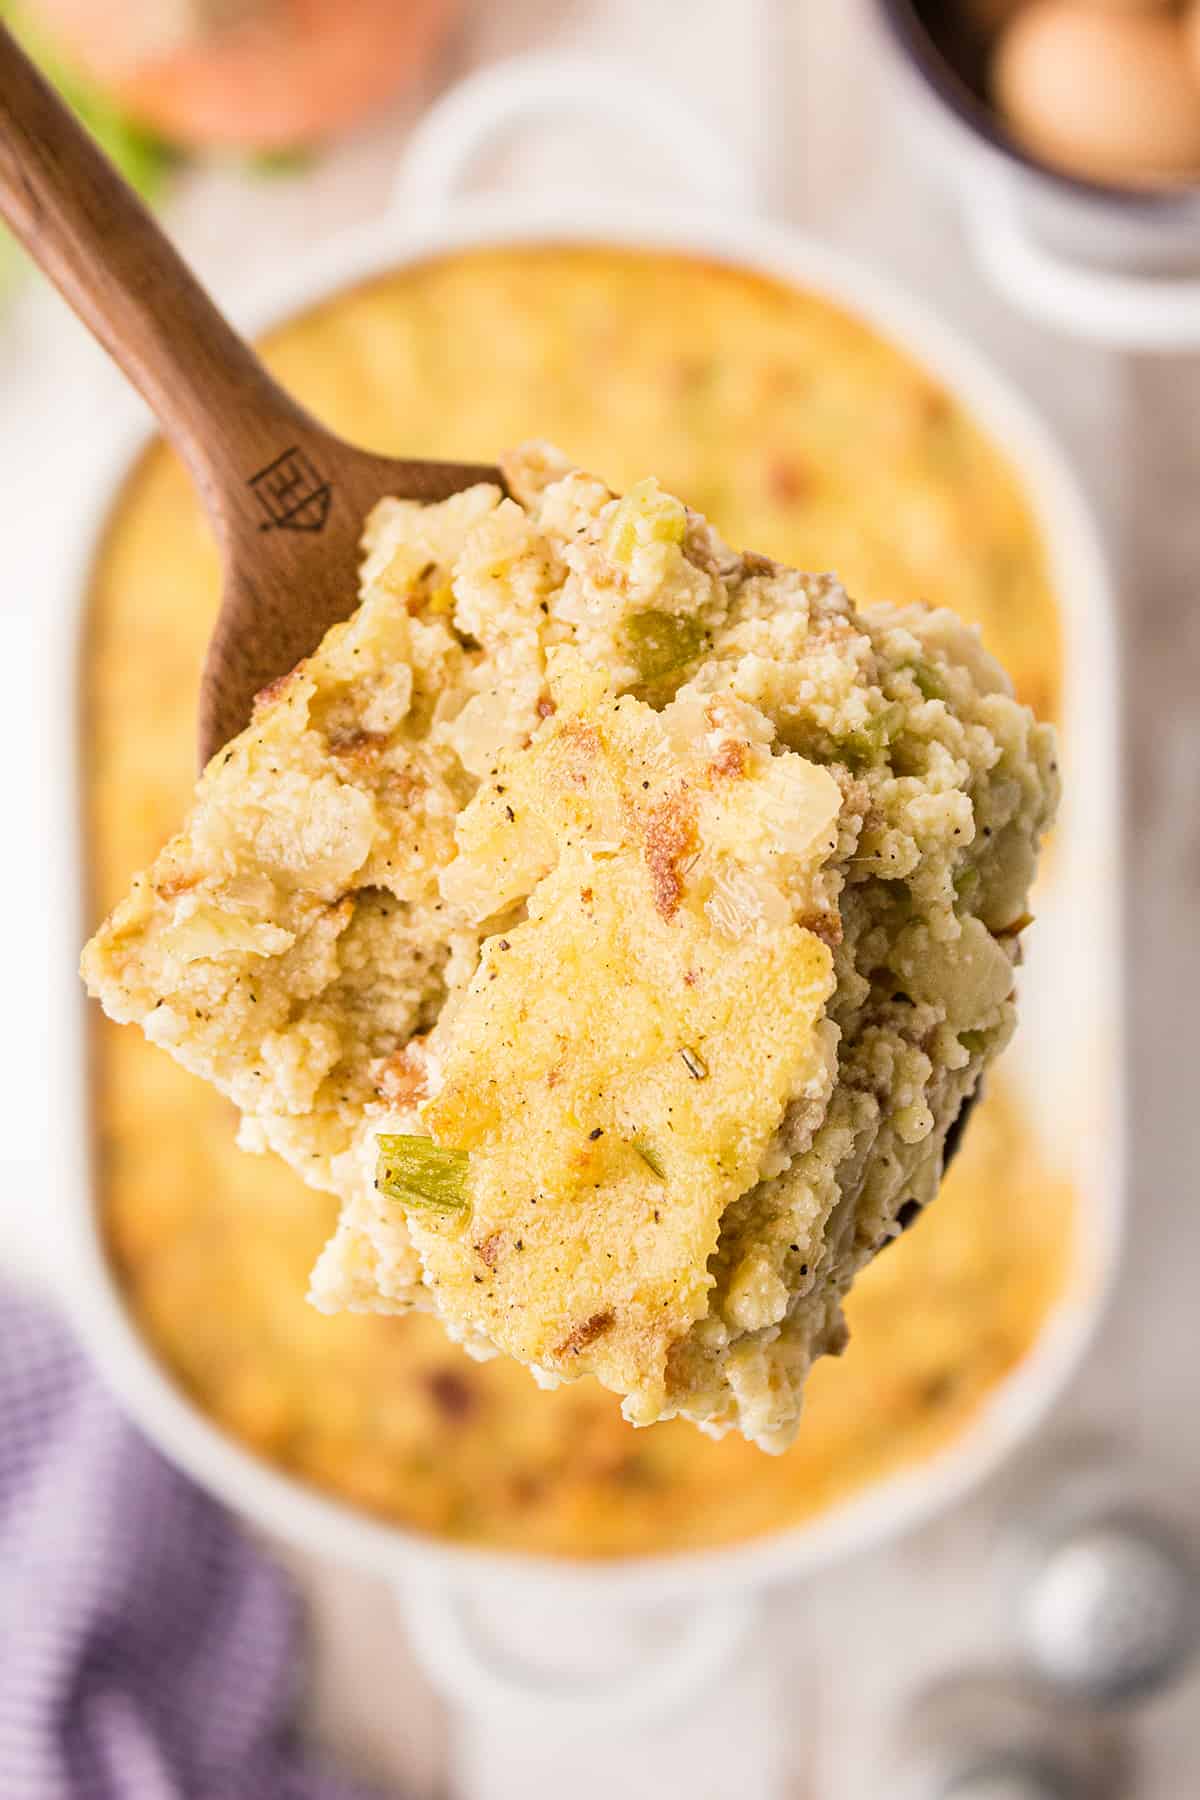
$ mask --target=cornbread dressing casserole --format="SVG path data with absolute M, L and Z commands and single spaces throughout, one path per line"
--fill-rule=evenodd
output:
M 1073 1201 L 1068 1189 L 1040 1166 L 1021 1116 L 994 1079 L 937 1209 L 862 1277 L 848 1303 L 854 1339 L 844 1359 L 814 1371 L 801 1439 L 785 1457 L 765 1461 L 737 1437 L 715 1445 L 674 1423 L 634 1440 L 609 1397 L 588 1380 L 537 1397 L 511 1362 L 469 1363 L 423 1318 L 320 1317 L 303 1304 L 304 1274 L 335 1223 L 336 1203 L 271 1160 L 237 1155 L 227 1103 L 133 1035 L 98 1020 L 96 1073 L 102 1207 L 119 1278 L 150 1341 L 195 1399 L 258 1452 L 345 1498 L 405 1523 L 510 1548 L 615 1554 L 732 1541 L 797 1521 L 954 1437 L 1030 1346 L 1071 1265 Z M 282 378 L 338 430 L 383 449 L 459 455 L 489 451 L 536 422 L 627 484 L 643 461 L 713 512 L 727 533 L 795 562 L 839 567 L 853 588 L 904 600 L 952 598 L 1014 672 L 1019 695 L 1052 714 L 1059 686 L 1058 626 L 1040 542 L 1019 483 L 953 399 L 901 352 L 825 301 L 718 265 L 642 253 L 527 249 L 474 253 L 402 272 L 315 309 L 275 333 L 267 354 Z M 181 468 L 159 448 L 140 465 L 115 514 L 95 580 L 88 663 L 90 841 L 98 904 L 110 908 L 180 817 L 191 784 L 196 681 L 218 594 L 215 555 Z M 475 345 L 488 320 L 488 381 L 481 384 Z M 428 369 L 438 370 L 438 405 L 432 407 Z
M 370 518 L 360 609 L 260 699 L 250 726 L 208 765 L 187 823 L 87 948 L 84 973 L 106 1008 L 217 1084 L 243 1111 L 245 1147 L 276 1151 L 345 1201 L 344 1222 L 315 1276 L 320 1305 L 432 1310 L 478 1355 L 507 1351 L 546 1381 L 594 1373 L 640 1425 L 681 1414 L 779 1450 L 792 1440 L 811 1361 L 844 1341 L 841 1300 L 859 1268 L 938 1187 L 945 1133 L 1013 1027 L 1012 970 L 1040 839 L 1057 801 L 1053 730 L 1034 722 L 972 630 L 948 612 L 854 607 L 837 584 L 730 551 L 701 518 L 646 479 L 622 498 L 536 445 L 503 463 L 510 498 L 484 484 L 433 507 L 385 500 Z

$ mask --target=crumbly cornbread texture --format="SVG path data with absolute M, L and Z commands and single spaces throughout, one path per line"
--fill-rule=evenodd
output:
M 433 508 L 385 501 L 368 522 L 361 606 L 306 662 L 261 697 L 251 726 L 207 768 L 186 825 L 86 949 L 83 972 L 105 1006 L 220 1087 L 241 1109 L 246 1147 L 272 1150 L 343 1201 L 340 1225 L 314 1271 L 313 1298 L 323 1309 L 432 1310 L 473 1351 L 515 1355 L 544 1380 L 594 1373 L 639 1424 L 679 1414 L 779 1450 L 794 1436 L 807 1368 L 843 1342 L 842 1301 L 857 1271 L 937 1189 L 946 1131 L 1014 1025 L 1013 969 L 1039 842 L 1058 797 L 1053 734 L 1021 706 L 974 631 L 948 612 L 854 606 L 836 583 L 731 552 L 699 517 L 646 481 L 619 498 L 542 447 L 525 448 L 505 465 L 510 496 L 482 485 Z

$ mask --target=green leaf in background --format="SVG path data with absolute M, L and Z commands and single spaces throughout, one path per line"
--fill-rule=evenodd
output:
M 141 196 L 151 202 L 160 197 L 168 172 L 177 160 L 177 153 L 161 140 L 131 122 L 108 96 L 70 67 L 16 5 L 0 0 L 0 16 L 22 43 L 25 49 L 84 123 L 113 163 Z M 24 256 L 5 226 L 0 223 L 0 297 L 8 293 L 24 264 Z
M 291 148 L 252 152 L 245 158 L 246 165 L 252 173 L 269 179 L 290 177 L 307 172 L 317 160 L 317 152 L 313 147 L 297 146 Z

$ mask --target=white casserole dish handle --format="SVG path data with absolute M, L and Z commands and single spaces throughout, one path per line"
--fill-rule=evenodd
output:
M 758 1595 L 712 1594 L 693 1603 L 643 1610 L 576 1604 L 565 1594 L 550 1601 L 533 1597 L 515 1573 L 510 1597 L 472 1595 L 460 1586 L 409 1582 L 397 1588 L 409 1641 L 435 1686 L 450 1700 L 504 1727 L 572 1736 L 642 1726 L 671 1713 L 710 1687 L 748 1643 L 762 1606 Z
M 394 209 L 405 218 L 440 213 L 457 194 L 482 151 L 513 131 L 548 122 L 601 122 L 624 136 L 633 135 L 684 178 L 699 199 L 737 215 L 761 211 L 762 197 L 749 166 L 715 127 L 674 92 L 624 66 L 589 57 L 535 53 L 504 61 L 464 80 L 429 110 L 409 139 L 394 192 Z
M 1067 260 L 1041 240 L 1023 217 L 1013 182 L 1000 177 L 989 184 L 981 205 L 979 196 L 964 208 L 965 227 L 978 262 L 995 286 L 1017 307 L 1043 324 L 1066 331 L 1110 349 L 1167 353 L 1200 349 L 1200 279 L 1170 275 L 1156 276 L 1131 274 Z

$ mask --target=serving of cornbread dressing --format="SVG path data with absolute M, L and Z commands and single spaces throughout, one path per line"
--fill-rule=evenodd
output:
M 1058 802 L 1055 732 L 1019 703 L 974 629 L 946 609 L 855 605 L 836 581 L 728 548 L 702 518 L 647 477 L 621 498 L 545 445 L 501 456 L 506 488 L 481 482 L 434 506 L 385 499 L 367 521 L 360 605 L 306 660 L 259 695 L 250 724 L 209 762 L 181 827 L 86 947 L 82 967 L 92 994 L 240 1106 L 244 1148 L 275 1153 L 345 1202 L 338 1231 L 314 1276 L 314 1299 L 326 1310 L 433 1310 L 474 1355 L 513 1354 L 545 1382 L 596 1375 L 639 1425 L 681 1415 L 779 1451 L 793 1439 L 812 1360 L 844 1345 L 843 1298 L 859 1270 L 938 1189 L 945 1135 L 1015 1026 L 1014 975 L 1040 841 Z
M 868 559 L 887 544 L 880 515 L 861 496 L 885 486 L 899 531 L 891 579 L 875 579 L 875 592 L 899 601 L 1003 591 L 1006 633 L 1026 640 L 1025 659 L 1001 647 L 1023 680 L 1032 667 L 1043 698 L 1054 689 L 1053 618 L 1037 539 L 1018 486 L 952 402 L 896 352 L 826 305 L 726 270 L 654 256 L 547 250 L 479 255 L 397 276 L 285 329 L 275 359 L 289 383 L 338 429 L 388 448 L 395 439 L 372 426 L 371 405 L 385 394 L 412 445 L 415 397 L 432 364 L 447 370 L 437 384 L 439 413 L 490 450 L 509 417 L 545 426 L 576 449 L 572 419 L 612 438 L 587 453 L 617 482 L 622 442 L 687 494 L 728 492 L 718 525 L 787 558 L 850 569 L 849 541 L 865 519 Z M 267 1246 L 271 1191 L 287 1178 L 265 1162 L 227 1167 L 231 1154 L 180 1113 L 173 1131 L 146 1117 L 151 1098 L 175 1080 L 189 1119 L 212 1102 L 166 1064 L 134 1092 L 118 1076 L 131 1047 L 106 1044 L 100 1075 L 110 1222 L 136 1305 L 152 1268 L 176 1272 L 150 1334 L 201 1395 L 238 1390 L 245 1408 L 242 1430 L 283 1460 L 320 1476 L 304 1448 L 332 1429 L 342 1448 L 336 1466 L 371 1465 L 374 1482 L 326 1476 L 385 1510 L 416 1518 L 413 1473 L 427 1460 L 451 1502 L 453 1455 L 483 1411 L 492 1413 L 478 1443 L 496 1447 L 495 1482 L 528 1489 L 602 1479 L 566 1464 L 589 1413 L 637 1467 L 648 1457 L 592 1383 L 522 1401 L 500 1368 L 476 1369 L 430 1341 L 421 1321 L 314 1320 L 314 1358 L 326 1344 L 331 1379 L 346 1332 L 379 1379 L 337 1379 L 355 1422 L 338 1417 L 320 1375 L 284 1351 L 278 1366 L 240 1347 L 240 1326 L 264 1326 L 302 1285 L 247 1270 L 258 1231 Z M 107 903 L 175 822 L 187 784 L 187 724 L 216 575 L 177 471 L 157 455 L 136 475 L 110 534 L 93 612 L 94 849 Z M 1010 1191 L 971 1249 L 1024 1271 L 993 1327 L 1007 1346 L 987 1376 L 973 1369 L 970 1334 L 945 1361 L 943 1407 L 956 1423 L 1030 1342 L 1066 1264 L 1069 1208 L 1052 1182 L 1036 1206 L 1036 1255 L 1013 1238 L 1020 1209 Z M 773 1478 L 752 1518 L 708 1519 L 699 1531 L 713 1541 L 782 1523 L 919 1450 L 951 1421 L 899 1410 L 873 1457 L 854 1450 L 861 1396 L 846 1395 L 842 1456 L 819 1452 L 812 1415 L 780 1469 L 797 1468 L 797 1491 Z M 206 1214 L 211 1236 L 234 1191 L 245 1200 L 222 1276 L 244 1289 L 234 1302 L 186 1305 L 186 1283 L 217 1275 L 177 1211 Z M 545 1526 L 546 1547 L 616 1549 L 700 1539 L 674 1512 L 669 1480 L 660 1537 L 642 1521 L 628 1541 L 590 1520 L 578 1544 Z M 840 512 L 842 540 L 822 554 L 790 547 L 784 529 Z M 487 383 L 468 367 L 463 347 L 484 304 L 501 320 L 491 334 Z M 696 1478 L 720 1496 L 730 1448 L 695 1441 Z M 494 1541 L 532 1541 L 496 1518 L 450 1522 Z M 170 663 L 156 660 L 152 684 L 130 645 L 161 636 Z M 206 1181 L 179 1178 L 180 1154 L 220 1162 Z M 540 1447 L 538 1469 L 523 1470 L 516 1415 Z M 138 1235 L 126 1198 L 152 1242 L 132 1258 L 117 1221 Z M 787 460 L 811 466 L 809 494 L 778 476 Z M 888 1256 L 898 1268 L 936 1223 L 936 1216 Z M 320 1198 L 290 1186 L 296 1229 Z M 735 498 L 757 472 L 767 492 L 740 512 Z M 454 452 L 432 418 L 421 451 Z M 933 1278 L 908 1324 L 928 1330 Z M 160 1186 L 149 1165 L 159 1152 L 176 1165 Z M 412 1350 L 411 1382 L 397 1373 L 403 1335 Z M 599 378 L 608 403 L 599 421 L 588 405 Z M 677 1448 L 660 1452 L 677 1467 L 679 1426 L 657 1428 Z M 776 531 L 743 520 L 773 511 Z M 477 418 L 483 396 L 494 406 L 491 426 Z M 990 1309 L 971 1306 L 983 1339 Z M 422 1415 L 427 1418 L 425 1450 L 412 1440 Z M 702 405 L 693 365 L 705 359 Z M 197 1312 L 194 1340 L 182 1328 L 187 1313 Z M 508 1443 L 491 1408 L 510 1419 Z M 614 371 L 596 368 L 607 344 Z M 816 1460 L 798 1473 L 810 1443 Z M 672 472 L 687 460 L 694 479 Z

